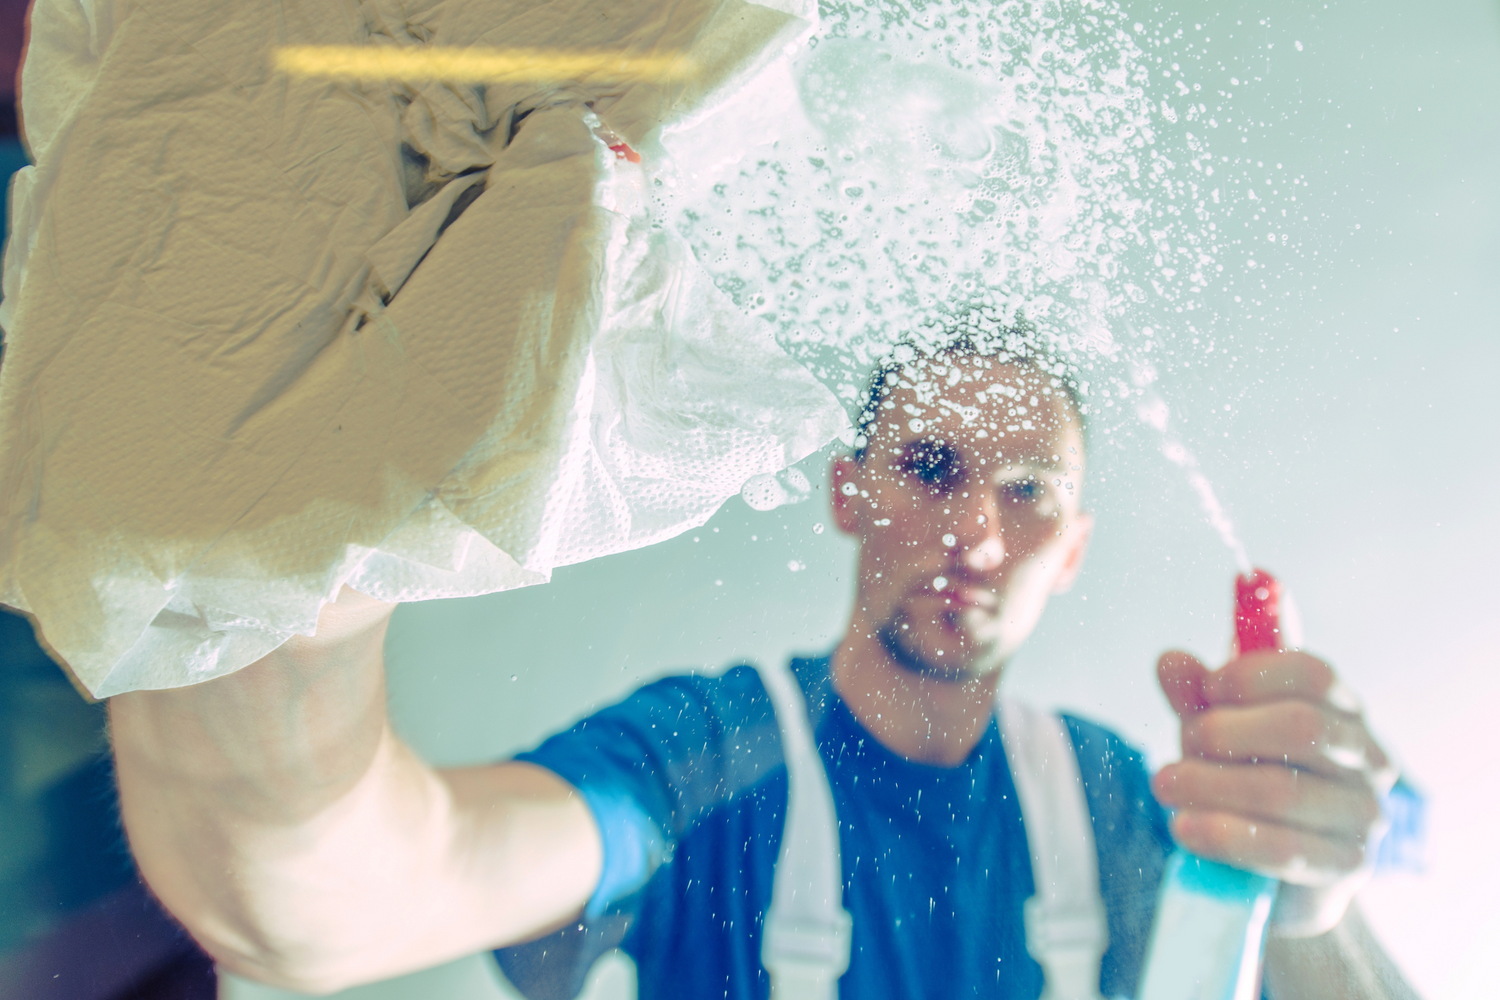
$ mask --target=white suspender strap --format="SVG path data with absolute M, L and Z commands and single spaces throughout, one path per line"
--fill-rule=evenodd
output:
M 1024 906 L 1027 949 L 1043 968 L 1046 981 L 1042 1000 L 1099 1000 L 1100 964 L 1108 943 L 1107 917 L 1099 890 L 1097 856 L 1088 808 L 1074 750 L 1062 720 L 1002 698 L 997 705 L 1006 756 L 1019 799 L 1031 856 L 1035 893 Z M 838 827 L 826 771 L 815 744 L 805 699 L 795 678 L 786 666 L 757 668 L 776 712 L 788 777 L 787 813 L 763 935 L 762 962 L 771 978 L 771 1000 L 836 1000 L 838 979 L 848 969 L 852 920 L 842 905 L 842 868 Z
M 757 668 L 775 709 L 788 776 L 787 812 L 774 878 L 772 899 L 763 930 L 762 963 L 771 977 L 771 1000 L 836 1000 L 837 982 L 849 965 L 851 918 L 842 906 L 843 888 L 840 843 L 832 796 L 824 766 L 816 748 L 806 703 L 798 682 L 785 665 Z
M 1108 943 L 1108 925 L 1098 883 L 1098 862 L 1090 817 L 1076 757 L 1067 729 L 1061 719 L 1005 698 L 999 699 L 1000 726 L 1006 755 L 1019 799 L 1031 857 L 1035 894 L 1026 901 L 1024 915 L 1028 951 L 1044 969 L 1045 985 L 1042 1000 L 1097 1000 L 1100 996 L 1100 963 Z

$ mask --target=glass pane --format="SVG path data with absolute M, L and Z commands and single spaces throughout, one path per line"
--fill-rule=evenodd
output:
M 758 402 L 790 427 L 799 419 L 747 389 L 783 351 L 826 387 L 856 426 L 787 469 L 750 475 L 741 495 L 672 525 L 702 522 L 656 543 L 644 502 L 586 538 L 564 538 L 518 590 L 400 606 L 385 644 L 393 727 L 437 768 L 506 761 L 664 678 L 695 672 L 709 682 L 632 712 L 638 734 L 570 771 L 605 831 L 607 873 L 629 847 L 640 864 L 584 913 L 601 959 L 575 977 L 591 1000 L 669 992 L 688 966 L 727 967 L 725 989 L 759 996 L 762 930 L 789 778 L 755 754 L 793 744 L 745 663 L 776 667 L 798 657 L 818 739 L 842 725 L 840 749 L 824 751 L 840 821 L 857 978 L 884 941 L 895 951 L 949 920 L 963 938 L 931 980 L 977 995 L 1036 995 L 1042 980 L 1022 913 L 1038 835 L 1021 790 L 1016 750 L 985 722 L 951 741 L 903 715 L 919 697 L 1000 666 L 1006 696 L 1067 717 L 1068 740 L 1109 748 L 1085 781 L 1101 858 L 1129 847 L 1101 810 L 1183 756 L 1183 724 L 1157 679 L 1158 656 L 1181 648 L 1215 669 L 1234 656 L 1236 577 L 1263 567 L 1283 586 L 1276 640 L 1325 658 L 1341 679 L 1327 713 L 1349 732 L 1359 711 L 1393 766 L 1325 749 L 1297 774 L 1377 783 L 1394 831 L 1357 905 L 1401 973 L 1425 996 L 1477 999 L 1498 974 L 1500 870 L 1486 843 L 1500 817 L 1475 747 L 1500 692 L 1492 640 L 1500 534 L 1490 510 L 1500 432 L 1483 408 L 1500 361 L 1500 324 L 1487 296 L 1500 269 L 1500 12 L 1476 0 L 1429 9 L 1391 3 L 978 4 L 930 0 L 912 5 L 823 3 L 820 25 L 712 115 L 684 119 L 637 150 L 610 128 L 615 95 L 592 100 L 581 142 L 641 185 L 605 207 L 641 223 L 610 246 L 681 265 L 700 300 L 748 325 L 697 345 L 706 352 L 756 330 L 756 358 L 728 368 L 716 404 L 743 416 Z M 148 906 L 118 836 L 99 736 L 104 710 L 74 698 L 17 616 L 7 616 L 0 694 L 1 973 L 103 905 Z M 520 996 L 487 952 L 337 994 L 354 999 Z M 1106 884 L 1105 991 L 1131 990 L 1145 957 L 1159 866 L 1135 896 Z M 448 136 L 462 152 L 515 139 L 573 96 L 515 98 L 481 138 Z M 594 765 L 642 780 L 620 833 L 583 779 Z M 388 178 L 416 205 L 440 196 L 436 160 L 403 146 Z M 895 857 L 857 828 L 930 829 L 947 821 L 920 858 Z M 665 735 L 701 703 L 738 714 L 695 723 L 721 741 L 714 757 Z M 230 1000 L 270 1000 L 292 994 L 223 973 L 218 988 Z M 451 197 L 433 245 L 484 199 L 477 185 Z M 847 679 L 865 654 L 887 671 L 858 704 Z M 962 791 L 942 783 L 980 758 L 1010 762 Z M 1007 924 L 966 908 L 992 886 L 1014 909 Z M 206 981 L 205 957 L 178 941 L 160 952 Z M 1089 540 L 1077 582 L 1067 580 L 1065 531 Z M 924 909 L 883 882 L 929 880 Z M 1087 440 L 1048 430 L 1086 412 Z M 979 359 L 936 349 L 964 331 Z M 685 431 L 662 451 L 699 454 L 700 439 Z M 26 157 L 14 138 L 0 144 L 8 172 Z M 703 479 L 724 478 L 728 462 L 700 462 Z M 1017 863 L 991 881 L 991 856 Z

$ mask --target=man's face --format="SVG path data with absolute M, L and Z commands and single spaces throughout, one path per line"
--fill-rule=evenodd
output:
M 1080 507 L 1084 456 L 1080 427 L 1065 392 L 1033 367 L 939 355 L 892 377 L 861 462 L 842 458 L 834 467 L 834 507 L 840 527 L 861 541 L 856 620 L 874 632 L 899 664 L 918 673 L 962 681 L 999 669 L 1033 631 L 1049 596 L 1067 589 L 1076 575 L 1093 521 Z

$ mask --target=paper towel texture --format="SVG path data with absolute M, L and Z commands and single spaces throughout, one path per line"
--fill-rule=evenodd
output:
M 35 164 L 15 175 L 0 311 L 7 347 L 0 373 L 0 601 L 32 615 L 45 642 L 94 696 L 190 684 L 235 670 L 315 625 L 318 610 L 344 584 L 389 601 L 464 596 L 545 581 L 553 568 L 654 542 L 701 523 L 749 478 L 782 468 L 830 440 L 848 421 L 833 397 L 725 299 L 677 236 L 653 224 L 647 207 L 663 126 L 706 114 L 811 28 L 810 10 L 729 0 L 586 2 L 582 0 L 325 0 L 223 4 L 199 0 L 36 0 L 22 82 L 22 119 Z M 491 84 L 293 79 L 271 69 L 274 49 L 289 44 L 524 47 L 684 54 L 700 72 L 668 82 L 598 72 L 574 81 Z M 607 148 L 621 139 L 645 155 L 635 166 Z

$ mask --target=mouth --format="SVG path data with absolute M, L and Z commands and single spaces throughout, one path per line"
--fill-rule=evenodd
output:
M 990 589 L 939 576 L 934 583 L 919 590 L 915 596 L 924 600 L 937 602 L 949 608 L 958 609 L 974 609 L 992 614 L 998 610 L 998 599 Z
M 969 678 L 977 656 L 982 660 L 993 621 L 998 618 L 998 602 L 989 591 L 972 587 L 950 587 L 939 589 L 926 588 L 912 594 L 894 618 L 878 631 L 880 640 L 896 661 L 906 669 L 932 679 L 958 682 Z
M 964 566 L 949 565 L 931 568 L 911 567 L 904 593 L 877 632 L 880 640 L 897 664 L 924 677 L 957 682 L 983 675 L 1001 666 L 1002 612 L 1008 585 L 1006 573 L 978 574 L 967 572 Z
M 998 615 L 998 602 L 991 591 L 971 586 L 956 586 L 951 583 L 940 590 L 925 587 L 908 603 L 906 618 L 913 623 L 925 620 L 961 646 L 966 646 L 986 630 L 986 625 Z

